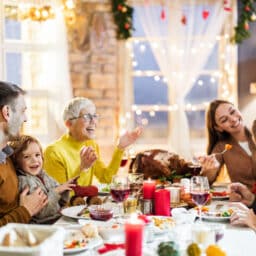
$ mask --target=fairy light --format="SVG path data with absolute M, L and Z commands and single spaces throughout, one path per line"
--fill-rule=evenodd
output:
M 214 84 L 216 81 L 217 80 L 213 77 L 211 77 L 210 80 L 210 82 Z
M 199 80 L 198 83 L 199 86 L 203 86 L 204 82 L 201 80 Z
M 137 61 L 133 61 L 132 63 L 133 67 L 137 67 L 138 66 L 138 62 Z
M 142 114 L 142 110 L 138 109 L 136 111 L 136 115 L 141 115 Z
M 157 74 L 155 77 L 154 75 L 154 79 L 157 83 L 160 79 L 160 78 Z
M 155 111 L 151 111 L 153 110 L 149 111 L 149 115 L 152 117 L 156 116 L 155 115 Z
M 131 112 L 126 112 L 125 116 L 127 119 L 131 119 Z
M 143 44 L 142 43 L 139 47 L 141 53 L 144 53 L 146 49 L 146 46 Z

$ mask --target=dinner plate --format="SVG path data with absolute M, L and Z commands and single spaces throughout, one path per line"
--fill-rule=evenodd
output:
M 80 205 L 78 206 L 74 206 L 65 208 L 61 210 L 61 214 L 66 217 L 68 217 L 76 219 L 90 219 L 89 215 L 88 213 L 88 217 L 86 216 L 80 216 L 76 215 L 86 206 L 84 205 Z
M 85 241 L 86 239 L 86 243 L 85 246 L 74 248 L 63 249 L 64 254 L 71 254 L 81 252 L 87 250 L 92 249 L 102 244 L 102 240 L 100 237 L 97 237 L 88 239 L 84 238 Z M 72 239 L 77 240 L 84 239 L 83 238 L 82 234 L 81 236 L 78 229 L 69 229 L 71 230 L 66 230 L 66 234 L 65 236 L 64 243 L 68 241 L 72 241 Z
M 226 217 L 218 216 L 220 217 L 216 216 L 213 216 L 207 215 L 203 213 L 202 214 L 201 216 L 203 220 L 215 222 L 229 222 L 230 220 L 230 216 Z
M 158 216 L 149 216 L 149 217 L 151 220 L 153 225 L 152 226 L 152 230 L 154 235 L 161 235 L 167 232 L 172 228 L 175 226 L 175 222 L 173 218 L 172 217 Z

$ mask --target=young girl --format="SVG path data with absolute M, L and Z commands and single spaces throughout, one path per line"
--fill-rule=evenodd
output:
M 208 156 L 198 157 L 202 165 L 202 174 L 208 177 L 210 183 L 213 183 L 220 171 L 220 168 L 225 164 L 232 183 L 233 182 L 239 182 L 244 184 L 251 190 L 256 180 L 256 145 L 253 136 L 256 137 L 255 128 L 255 122 L 251 133 L 248 128 L 244 125 L 242 116 L 239 110 L 230 102 L 223 100 L 213 100 L 209 106 L 207 114 L 207 122 L 208 144 L 207 152 Z M 231 144 L 232 148 L 223 154 L 223 152 L 227 144 Z
M 63 206 L 68 202 L 69 196 L 69 192 L 74 185 L 74 179 L 71 180 L 61 185 L 60 185 L 52 178 L 45 173 L 42 169 L 43 161 L 42 152 L 42 148 L 39 142 L 35 138 L 26 135 L 22 135 L 18 140 L 9 142 L 9 144 L 14 150 L 12 157 L 13 163 L 17 171 L 19 182 L 19 192 L 23 191 L 26 186 L 28 186 L 31 194 L 36 188 L 40 187 L 44 193 L 48 196 L 48 204 L 36 215 L 32 218 L 31 223 L 45 224 L 49 224 L 53 223 L 61 216 L 60 212 L 61 206 Z

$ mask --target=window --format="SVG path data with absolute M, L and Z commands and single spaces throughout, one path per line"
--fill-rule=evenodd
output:
M 40 22 L 29 19 L 25 19 L 23 10 L 32 6 L 38 7 L 35 2 L 27 2 L 27 6 L 16 1 L 5 0 L 0 2 L 0 29 L 1 33 L 0 50 L 0 64 L 1 68 L 0 73 L 0 79 L 9 81 L 17 84 L 27 91 L 28 118 L 28 122 L 24 124 L 23 132 L 37 137 L 44 145 L 58 136 L 55 132 L 58 128 L 58 124 L 63 123 L 61 119 L 61 113 L 58 107 L 59 98 L 61 97 L 61 91 L 65 91 L 65 86 L 67 86 L 66 92 L 70 92 L 71 88 L 65 72 L 69 69 L 67 68 L 63 71 L 64 66 L 68 63 L 64 58 L 67 49 L 63 49 L 60 42 L 65 41 L 65 37 L 62 33 L 57 12 L 55 18 L 50 19 Z M 55 109 L 57 111 L 58 118 L 54 114 Z M 60 122 L 56 121 L 60 118 Z
M 166 139 L 170 134 L 172 124 L 169 113 L 177 110 L 180 106 L 171 102 L 172 93 L 168 84 L 168 79 L 159 65 L 155 51 L 165 51 L 165 59 L 174 50 L 182 54 L 185 50 L 176 45 L 176 50 L 173 45 L 169 45 L 167 50 L 161 47 L 160 41 L 168 40 L 169 36 L 164 28 L 168 26 L 168 20 L 162 20 L 162 26 L 159 26 L 158 37 L 154 36 L 150 37 L 146 33 L 140 18 L 141 14 L 140 11 L 146 6 L 138 5 L 134 5 L 134 23 L 135 30 L 131 39 L 126 43 L 127 53 L 127 61 L 131 67 L 129 74 L 127 73 L 126 80 L 130 81 L 132 90 L 130 92 L 132 96 L 126 97 L 126 101 L 124 113 L 127 122 L 133 121 L 134 126 L 139 123 L 146 126 L 144 137 L 142 144 L 167 144 Z M 192 56 L 193 52 L 206 50 L 209 52 L 205 62 L 200 69 L 194 76 L 190 76 L 192 82 L 190 88 L 184 97 L 184 101 L 192 143 L 191 152 L 199 151 L 205 153 L 205 112 L 208 102 L 216 98 L 224 98 L 232 101 L 236 101 L 236 83 L 235 74 L 236 48 L 230 44 L 230 28 L 232 28 L 232 17 L 229 17 L 223 25 L 220 32 L 210 44 L 208 38 L 212 37 L 211 33 L 200 34 L 199 26 L 196 26 L 190 39 L 197 48 L 191 50 L 190 56 Z M 164 7 L 159 4 L 155 4 L 152 8 L 153 12 L 158 14 L 157 19 L 161 20 L 161 13 L 165 7 L 166 16 L 168 16 L 168 6 Z M 190 68 L 177 72 L 170 67 L 171 77 L 180 76 L 186 84 L 186 73 Z M 189 6 L 183 5 L 180 16 L 185 15 L 189 13 Z M 195 24 L 205 22 L 200 15 L 196 15 Z M 200 14 L 203 10 L 201 5 L 194 6 L 194 11 Z M 207 5 L 210 13 L 214 11 L 214 6 Z M 196 53 L 193 58 L 201 58 Z M 182 29 L 189 30 L 185 24 Z

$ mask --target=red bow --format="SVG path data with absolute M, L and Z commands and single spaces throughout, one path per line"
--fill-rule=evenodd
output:
M 101 254 L 106 253 L 106 252 L 118 249 L 125 249 L 125 247 L 124 243 L 116 244 L 111 244 L 105 243 L 103 247 L 99 249 L 98 248 L 98 253 Z

